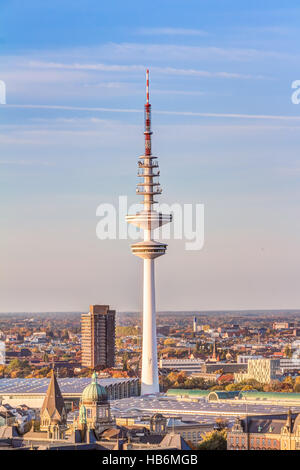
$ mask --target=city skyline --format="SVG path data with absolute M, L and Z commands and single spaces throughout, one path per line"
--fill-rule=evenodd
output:
M 136 157 L 143 150 L 140 137 L 143 126 L 144 72 L 149 65 L 153 86 L 153 129 L 156 134 L 154 149 L 161 157 L 162 183 L 169 203 L 203 203 L 205 207 L 205 243 L 202 251 L 186 252 L 183 240 L 168 240 L 169 258 L 161 260 L 157 280 L 158 310 L 298 309 L 300 299 L 298 283 L 300 272 L 299 230 L 299 162 L 298 153 L 299 107 L 291 102 L 292 82 L 297 79 L 297 33 L 300 11 L 295 1 L 283 9 L 279 1 L 238 5 L 230 1 L 223 6 L 213 0 L 209 5 L 192 1 L 193 8 L 182 17 L 183 2 L 155 2 L 145 21 L 146 6 L 134 2 L 125 8 L 120 1 L 117 8 L 91 1 L 74 4 L 54 1 L 37 9 L 37 1 L 31 0 L 17 8 L 15 1 L 0 6 L 2 67 L 0 77 L 6 84 L 7 105 L 0 105 L 1 178 L 0 193 L 2 219 L 0 287 L 1 301 L 0 311 L 85 311 L 88 304 L 112 304 L 120 311 L 140 311 L 141 302 L 142 270 L 128 249 L 128 240 L 98 240 L 95 233 L 97 222 L 96 209 L 100 203 L 116 203 L 118 195 L 126 195 L 134 202 L 135 167 Z M 172 292 L 158 286 L 167 284 L 172 274 Z

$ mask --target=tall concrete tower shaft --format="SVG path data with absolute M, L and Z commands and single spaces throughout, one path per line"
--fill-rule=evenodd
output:
M 167 223 L 171 222 L 172 216 L 163 214 L 154 210 L 152 206 L 158 202 L 154 200 L 155 196 L 160 195 L 162 191 L 158 179 L 160 174 L 158 164 L 157 157 L 152 155 L 151 146 L 151 105 L 149 102 L 149 70 L 146 70 L 146 77 L 145 131 L 144 129 L 145 143 L 145 153 L 139 157 L 138 166 L 138 177 L 142 178 L 142 182 L 138 183 L 136 191 L 137 194 L 143 196 L 143 210 L 134 215 L 128 215 L 126 218 L 127 222 L 144 229 L 144 240 L 131 246 L 133 254 L 143 259 L 144 269 L 143 296 L 143 330 L 141 395 L 159 393 L 157 353 L 156 319 L 155 292 L 155 279 L 154 262 L 155 258 L 164 255 L 168 245 L 153 240 L 153 230 Z

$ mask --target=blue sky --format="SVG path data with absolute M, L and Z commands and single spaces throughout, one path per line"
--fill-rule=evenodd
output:
M 120 310 L 139 310 L 141 303 L 141 263 L 130 254 L 129 241 L 99 241 L 96 237 L 96 207 L 103 202 L 115 202 L 118 195 L 128 195 L 131 202 L 135 202 L 136 159 L 143 149 L 143 110 L 146 66 L 150 68 L 153 115 L 153 150 L 159 156 L 164 202 L 205 203 L 205 246 L 200 252 L 186 252 L 183 241 L 170 241 L 167 255 L 157 262 L 157 308 L 182 310 L 272 308 L 299 308 L 300 294 L 298 286 L 300 271 L 299 230 L 300 170 L 299 153 L 300 107 L 291 103 L 291 83 L 299 78 L 299 32 L 300 9 L 296 0 L 284 6 L 282 1 L 151 1 L 108 2 L 65 0 L 39 1 L 2 0 L 0 7 L 0 80 L 6 81 L 8 105 L 0 105 L 0 205 L 2 224 L 0 259 L 1 311 L 86 310 L 91 303 L 110 304 Z

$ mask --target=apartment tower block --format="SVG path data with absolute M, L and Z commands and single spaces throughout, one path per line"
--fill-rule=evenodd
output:
M 81 314 L 81 363 L 83 367 L 87 367 L 92 369 L 101 368 L 101 369 L 113 367 L 115 363 L 115 310 L 110 310 L 109 305 L 91 305 L 88 314 Z

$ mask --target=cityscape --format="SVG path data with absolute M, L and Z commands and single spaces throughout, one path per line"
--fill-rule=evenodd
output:
M 140 14 L 148 11 L 147 2 L 125 8 L 112 19 L 115 7 L 88 0 L 84 6 L 46 2 L 39 10 L 36 0 L 29 0 L 32 15 L 23 10 L 36 38 L 18 18 L 21 34 L 12 39 L 12 25 L 17 6 L 0 6 L 6 20 L 3 70 L 0 77 L 0 142 L 5 158 L 0 159 L 3 206 L 3 228 L 0 319 L 0 452 L 9 451 L 97 451 L 103 464 L 137 465 L 136 450 L 148 465 L 152 451 L 157 463 L 200 463 L 201 451 L 219 452 L 246 451 L 300 451 L 300 399 L 299 194 L 298 120 L 295 94 L 286 104 L 282 87 L 292 72 L 297 51 L 287 50 L 297 30 L 293 22 L 300 14 L 295 5 L 283 8 L 277 0 L 262 9 L 258 1 L 243 4 L 228 0 L 219 8 L 217 0 L 204 7 L 204 2 L 176 3 L 170 26 L 166 24 L 171 3 L 160 7 L 161 20 L 151 11 L 147 25 L 141 23 Z M 230 46 L 228 28 L 240 39 L 239 49 Z M 227 82 L 221 92 L 210 85 L 215 79 Z M 245 102 L 241 102 L 242 84 L 250 84 Z M 194 13 L 203 13 L 202 23 L 194 20 Z M 231 67 L 233 72 L 215 71 L 218 67 Z M 25 82 L 29 76 L 34 88 Z
M 296 450 L 300 444 L 297 429 L 298 414 L 300 410 L 300 331 L 299 311 L 197 312 L 157 312 L 157 334 L 159 393 L 141 394 L 142 320 L 139 313 L 129 312 L 118 313 L 103 305 L 90 306 L 89 313 L 57 313 L 35 314 L 31 317 L 26 314 L 0 315 L 1 348 L 0 383 L 1 408 L 0 415 L 2 448 L 9 446 L 37 448 L 47 445 L 53 449 L 95 446 L 99 449 L 150 449 L 188 449 L 192 450 L 209 448 L 235 450 Z M 54 407 L 59 415 L 60 423 L 42 420 Z M 49 387 L 54 387 L 55 403 L 51 403 Z M 82 427 L 93 435 L 82 437 Z

